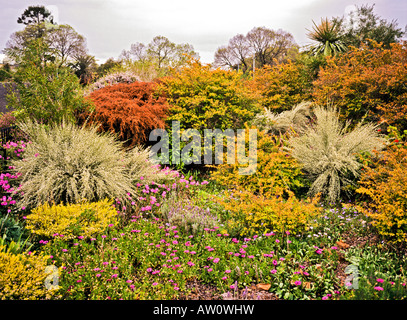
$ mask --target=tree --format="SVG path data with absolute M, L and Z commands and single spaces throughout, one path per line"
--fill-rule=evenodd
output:
M 386 20 L 381 18 L 373 12 L 374 10 L 374 4 L 372 5 L 363 5 L 360 7 L 356 7 L 356 10 L 350 12 L 348 16 L 337 17 L 332 20 L 339 28 L 342 35 L 343 42 L 348 46 L 352 46 L 359 47 L 363 44 L 371 45 L 368 39 L 374 40 L 379 43 L 383 43 L 383 48 L 389 48 L 391 43 L 397 43 L 405 33 L 399 28 L 396 19 L 389 22 Z M 407 31 L 407 25 L 405 29 Z
M 321 18 L 321 22 L 318 26 L 313 20 L 313 30 L 308 33 L 309 38 L 318 44 L 311 46 L 310 51 L 315 55 L 331 56 L 346 51 L 347 49 L 343 42 L 341 37 L 339 24 L 335 22 L 330 21 L 326 18 L 325 20 Z
M 75 61 L 71 63 L 70 64 L 69 66 L 73 69 L 75 74 L 79 79 L 80 83 L 84 85 L 89 84 L 92 80 L 96 72 L 97 68 L 95 57 L 87 54 L 80 54 L 76 56 L 75 57 Z
M 252 50 L 248 41 L 246 37 L 242 34 L 238 34 L 229 40 L 228 45 L 218 48 L 215 54 L 215 59 L 214 64 L 221 66 L 227 66 L 231 68 L 236 69 L 242 68 L 243 72 L 247 71 L 249 67 L 249 63 L 248 60 L 250 55 L 252 55 Z
M 198 55 L 194 51 L 192 46 L 188 44 L 176 44 L 170 41 L 165 37 L 161 36 L 157 36 L 147 45 L 147 53 L 148 57 L 154 61 L 159 69 L 163 67 L 175 67 L 183 64 L 183 62 L 186 62 L 185 55 L 189 55 L 194 57 Z
M 81 57 L 86 55 L 87 50 L 86 45 L 86 41 L 84 37 L 76 32 L 72 26 L 66 24 L 64 25 L 59 25 L 55 28 L 51 29 L 50 30 L 47 36 L 47 41 L 49 41 L 50 45 L 55 51 L 60 62 L 61 66 L 67 64 L 71 60 L 75 60 L 75 57 Z
M 34 24 L 38 25 L 44 22 L 48 22 L 52 24 L 54 24 L 53 17 L 50 11 L 43 6 L 29 6 L 17 20 L 17 23 L 26 25 L 30 25 Z
M 104 62 L 104 63 L 98 66 L 96 71 L 97 71 L 98 76 L 102 76 L 106 75 L 106 73 L 113 69 L 121 66 L 121 62 L 115 60 L 111 57 Z
M 247 36 L 246 36 L 254 52 L 256 59 L 259 63 L 259 67 L 262 67 L 267 64 L 270 65 L 274 65 L 276 59 L 278 63 L 283 61 L 289 56 L 290 50 L 297 46 L 294 41 L 293 36 L 289 33 L 280 29 L 276 31 L 262 27 L 257 27 L 248 32 Z
M 53 17 L 50 11 L 43 6 L 29 6 L 17 20 L 17 23 L 26 25 L 27 26 L 32 26 L 31 30 L 34 31 L 32 35 L 37 38 L 42 37 L 46 31 L 48 25 L 54 25 Z
M 138 75 L 141 80 L 146 81 L 151 81 L 154 79 L 168 75 L 173 71 L 181 68 L 187 65 L 191 58 L 194 59 L 199 59 L 199 55 L 194 50 L 193 46 L 189 44 L 177 44 L 172 42 L 165 37 L 161 36 L 157 36 L 147 45 L 139 42 L 132 44 L 130 50 L 123 50 L 119 58 L 122 65 L 122 71 L 130 71 Z
M 86 54 L 87 50 L 85 38 L 77 33 L 70 25 L 46 25 L 42 22 L 39 27 L 43 29 L 41 38 L 37 36 L 37 26 L 33 25 L 27 25 L 24 30 L 14 32 L 10 37 L 3 52 L 11 59 L 19 64 L 26 49 L 33 40 L 42 38 L 48 45 L 49 52 L 42 52 L 43 54 L 52 55 L 53 59 L 59 60 L 60 66 L 66 66 L 75 60 L 75 56 L 80 56 Z
M 74 114 L 77 110 L 88 107 L 84 101 L 78 79 L 71 70 L 65 67 L 61 67 L 51 59 L 47 59 L 47 55 L 51 50 L 48 44 L 43 37 L 30 42 L 22 54 L 20 62 L 14 77 L 14 81 L 17 89 L 12 91 L 7 96 L 8 105 L 16 111 L 13 112 L 17 119 L 24 119 L 29 118 L 39 123 L 48 124 L 52 122 L 59 122 L 63 119 L 74 121 Z
M 227 46 L 222 46 L 217 49 L 215 56 L 214 65 L 228 67 L 232 69 L 242 69 L 244 73 L 253 66 L 253 59 L 256 67 L 260 68 L 266 65 L 274 66 L 277 63 L 281 63 L 289 59 L 293 59 L 298 51 L 298 47 L 295 42 L 293 36 L 289 33 L 280 29 L 276 31 L 262 27 L 254 28 L 245 35 L 239 34 L 231 38 Z

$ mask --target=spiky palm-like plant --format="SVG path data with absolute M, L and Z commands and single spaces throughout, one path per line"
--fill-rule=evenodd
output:
M 327 19 L 321 19 L 321 22 L 318 26 L 313 20 L 313 30 L 308 32 L 307 36 L 312 40 L 317 42 L 317 44 L 311 47 L 311 51 L 316 55 L 332 56 L 342 52 L 345 52 L 347 49 L 344 43 L 342 42 L 341 37 L 339 30 L 339 25 Z
M 315 106 L 313 110 L 315 124 L 307 128 L 303 134 L 291 137 L 288 142 L 289 146 L 288 148 L 294 158 L 298 160 L 303 166 L 303 170 L 312 182 L 309 192 L 311 196 L 320 193 L 325 196 L 327 201 L 334 203 L 339 199 L 341 188 L 346 185 L 352 183 L 353 179 L 359 176 L 359 171 L 361 164 L 358 160 L 357 155 L 364 152 L 371 152 L 374 150 L 381 150 L 385 145 L 385 140 L 379 137 L 377 131 L 377 126 L 370 123 L 366 124 L 358 123 L 354 129 L 350 131 L 348 122 L 343 124 L 339 120 L 337 110 L 332 107 L 324 108 L 320 106 Z

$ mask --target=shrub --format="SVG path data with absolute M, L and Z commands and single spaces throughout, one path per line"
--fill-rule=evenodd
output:
M 319 72 L 319 77 L 314 83 L 313 97 L 317 103 L 324 104 L 328 101 L 338 107 L 342 119 L 360 120 L 365 119 L 372 122 L 385 121 L 391 125 L 395 125 L 401 130 L 407 126 L 405 115 L 407 110 L 407 90 L 404 84 L 407 73 L 406 65 L 407 49 L 405 42 L 392 44 L 389 49 L 385 49 L 376 43 L 372 42 L 372 49 L 365 45 L 360 48 L 350 48 L 346 53 L 339 55 L 335 58 L 328 58 L 326 66 Z
M 240 236 L 265 234 L 271 231 L 281 233 L 288 231 L 294 234 L 304 231 L 309 225 L 310 221 L 319 215 L 322 211 L 316 205 L 318 199 L 316 198 L 311 201 L 302 201 L 293 196 L 285 200 L 278 196 L 271 197 L 267 198 L 262 195 L 256 195 L 247 191 L 239 191 L 232 194 L 226 193 L 224 197 L 218 198 L 218 202 L 227 210 L 229 211 L 229 215 L 224 217 L 226 226 L 229 230 L 240 230 Z
M 128 146 L 133 146 L 137 144 L 141 144 L 147 141 L 151 130 L 158 128 L 164 128 L 165 124 L 164 120 L 166 116 L 167 106 L 165 99 L 161 97 L 154 97 L 155 83 L 140 82 L 133 82 L 135 83 L 125 84 L 121 83 L 92 92 L 87 98 L 94 103 L 95 109 L 93 113 L 84 113 L 77 115 L 80 122 L 96 123 L 100 124 L 100 131 L 107 132 L 115 132 L 120 140 L 125 141 Z
M 407 201 L 406 197 L 407 193 L 407 143 L 399 143 L 397 142 L 384 151 L 378 153 L 378 157 L 372 159 L 370 165 L 365 166 L 359 182 L 360 187 L 355 191 L 364 196 L 367 204 L 360 209 L 373 219 L 372 225 L 376 227 L 379 233 L 393 242 L 405 242 L 407 238 Z
M 56 62 L 44 61 L 41 59 L 49 48 L 43 39 L 34 39 L 26 48 L 14 78 L 17 90 L 14 90 L 7 96 L 8 106 L 14 110 L 13 113 L 17 119 L 22 120 L 28 118 L 35 121 L 46 124 L 53 122 L 59 122 L 64 118 L 70 121 L 75 121 L 74 113 L 80 110 L 90 107 L 83 98 L 78 78 L 67 68 L 59 66 Z
M 26 228 L 36 235 L 49 238 L 57 234 L 67 240 L 82 236 L 86 238 L 97 235 L 107 229 L 109 225 L 113 225 L 117 224 L 117 211 L 113 205 L 113 200 L 106 199 L 98 202 L 85 202 L 77 204 L 72 204 L 64 205 L 62 204 L 49 206 L 48 202 L 34 209 L 31 214 L 27 215 L 26 220 Z
M 255 125 L 261 130 L 265 130 L 269 133 L 274 134 L 287 133 L 291 131 L 298 132 L 302 132 L 310 123 L 310 119 L 312 115 L 312 108 L 313 104 L 309 102 L 301 102 L 294 107 L 290 110 L 287 110 L 280 113 L 274 113 L 269 109 L 265 108 L 264 111 L 256 115 L 252 122 Z
M 307 130 L 301 135 L 291 137 L 288 142 L 291 155 L 303 166 L 303 170 L 312 182 L 309 192 L 311 196 L 320 193 L 325 196 L 327 201 L 334 203 L 338 200 L 340 196 L 341 188 L 352 183 L 354 179 L 358 177 L 361 164 L 358 160 L 358 154 L 375 150 L 381 150 L 384 146 L 384 139 L 379 137 L 375 125 L 358 123 L 352 131 L 348 131 L 349 123 L 342 124 L 335 108 L 324 109 L 323 107 L 317 106 L 313 110 L 315 124 L 309 126 Z
M 89 87 L 86 92 L 89 94 L 94 91 L 97 90 L 101 89 L 107 86 L 109 86 L 121 83 L 134 83 L 132 82 L 140 81 L 139 77 L 134 73 L 130 71 L 118 71 L 106 75 L 99 79 L 91 85 Z
M 304 101 L 310 100 L 312 91 L 312 76 L 303 63 L 287 61 L 289 62 L 276 65 L 272 67 L 267 65 L 261 69 L 257 70 L 254 78 L 249 85 L 260 95 L 259 101 L 262 106 L 274 112 L 281 112 L 286 110 L 290 110 L 292 106 L 300 103 Z
M 181 130 L 190 128 L 197 129 L 202 133 L 204 129 L 228 129 L 243 128 L 244 123 L 253 117 L 256 113 L 260 111 L 254 95 L 244 84 L 244 82 L 239 73 L 219 69 L 213 70 L 209 66 L 200 64 L 199 62 L 193 62 L 171 77 L 162 78 L 159 87 L 159 94 L 166 96 L 170 105 L 169 110 L 169 115 L 166 121 L 169 125 L 174 119 L 180 122 Z
M 8 128 L 9 127 L 13 127 L 11 128 L 9 133 L 10 137 L 10 141 L 19 141 L 24 140 L 26 142 L 27 138 L 16 125 L 16 119 L 13 115 L 12 112 L 6 112 L 8 113 L 0 114 L 0 129 Z
M 285 137 L 271 136 L 262 131 L 258 131 L 256 171 L 250 175 L 243 175 L 238 171 L 242 168 L 247 167 L 247 164 L 241 164 L 237 162 L 234 164 L 225 163 L 213 167 L 216 169 L 211 173 L 211 179 L 220 185 L 232 188 L 241 188 L 256 194 L 260 194 L 266 197 L 271 197 L 277 195 L 287 198 L 290 193 L 300 194 L 306 186 L 306 181 L 302 174 L 300 164 L 285 151 L 283 149 Z
M 209 208 L 205 209 L 195 205 L 188 200 L 181 200 L 179 201 L 170 201 L 167 208 L 164 213 L 164 219 L 168 221 L 171 225 L 176 226 L 181 230 L 188 234 L 196 235 L 197 233 L 202 232 L 206 227 L 211 229 L 218 226 L 220 222 L 216 215 L 211 214 Z
M 135 161 L 139 163 L 139 168 L 148 168 L 152 166 L 147 157 L 147 153 L 139 153 L 139 149 L 125 152 L 122 147 L 122 143 L 118 142 L 112 134 L 108 133 L 101 134 L 97 133 L 97 126 L 83 127 L 78 127 L 71 123 L 55 124 L 48 129 L 38 124 L 31 122 L 26 122 L 19 125 L 21 129 L 29 135 L 32 142 L 28 144 L 24 154 L 24 159 L 11 161 L 14 171 L 20 174 L 21 190 L 23 194 L 20 206 L 33 208 L 46 202 L 50 203 L 79 203 L 85 200 L 95 202 L 107 198 L 111 199 L 120 198 L 124 201 L 128 198 L 127 193 L 136 194 L 136 188 L 132 183 L 138 170 L 135 166 Z M 133 169 L 129 169 L 126 165 L 132 163 Z M 151 175 L 155 175 L 156 170 L 152 170 Z M 159 180 L 160 175 L 153 177 Z M 138 173 L 146 173 L 147 169 Z
M 29 254 L 13 254 L 7 251 L 7 247 L 3 246 L 0 249 L 0 300 L 26 300 L 49 299 L 56 295 L 56 290 L 52 289 L 48 290 L 45 285 L 45 281 L 48 276 L 45 270 L 47 263 L 48 257 L 33 253 Z

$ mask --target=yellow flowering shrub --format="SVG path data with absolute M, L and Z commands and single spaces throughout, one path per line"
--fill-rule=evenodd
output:
M 239 169 L 247 167 L 247 164 L 241 164 L 237 162 L 231 165 L 225 160 L 223 164 L 212 166 L 215 170 L 211 174 L 211 179 L 221 185 L 231 187 L 239 187 L 256 194 L 261 194 L 267 197 L 278 195 L 286 197 L 291 191 L 298 195 L 306 189 L 307 182 L 301 171 L 301 166 L 288 152 L 284 151 L 284 136 L 271 136 L 263 131 L 257 130 L 257 153 L 256 170 L 254 174 L 248 175 L 244 175 L 240 174 Z
M 321 208 L 316 206 L 318 199 L 306 200 L 299 200 L 292 193 L 287 200 L 277 196 L 267 198 L 262 195 L 256 195 L 247 191 L 241 191 L 231 194 L 226 193 L 223 198 L 218 198 L 217 202 L 222 205 L 229 215 L 226 219 L 226 223 L 228 230 L 240 230 L 240 235 L 245 236 L 264 234 L 271 231 L 281 233 L 288 231 L 294 234 L 304 231 L 312 220 L 321 214 Z
M 369 166 L 365 166 L 359 182 L 360 187 L 355 191 L 365 197 L 365 204 L 357 208 L 373 219 L 372 225 L 376 227 L 379 233 L 393 242 L 405 242 L 407 239 L 407 142 L 403 143 L 398 143 L 398 141 L 385 151 L 379 153 L 377 159 L 373 159 Z
M 57 288 L 46 289 L 45 281 L 48 276 L 45 269 L 47 264 L 47 257 L 34 254 L 36 253 L 26 254 L 14 254 L 5 250 L 5 246 L 0 247 L 0 300 L 25 300 L 48 299 L 56 295 Z
M 113 201 L 106 199 L 98 202 L 85 202 L 77 204 L 70 204 L 66 205 L 60 204 L 51 206 L 46 203 L 34 209 L 31 214 L 26 217 L 26 228 L 35 234 L 47 237 L 57 234 L 63 235 L 65 240 L 72 239 L 78 236 L 90 237 L 101 232 L 107 228 L 109 224 L 117 225 L 117 210 L 113 206 Z

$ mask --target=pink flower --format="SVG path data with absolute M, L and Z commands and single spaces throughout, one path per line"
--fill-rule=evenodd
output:
M 374 289 L 378 291 L 383 291 L 383 288 L 379 286 L 374 287 Z
M 225 273 L 229 274 L 230 272 L 231 274 L 231 270 L 225 270 Z
M 214 270 L 211 268 L 210 268 L 206 271 L 211 272 Z
M 159 283 L 155 282 L 151 285 L 153 286 L 157 286 L 158 284 Z
M 228 278 L 225 276 L 220 279 L 225 280 Z
M 379 277 L 376 281 L 380 283 L 383 283 L 384 281 L 384 280 L 380 278 Z
M 213 261 L 215 263 L 217 263 L 221 260 L 219 258 L 215 258 Z
M 293 283 L 297 286 L 301 285 L 301 281 L 298 280 Z
M 270 272 L 273 274 L 274 274 L 278 271 L 276 269 L 272 269 Z

